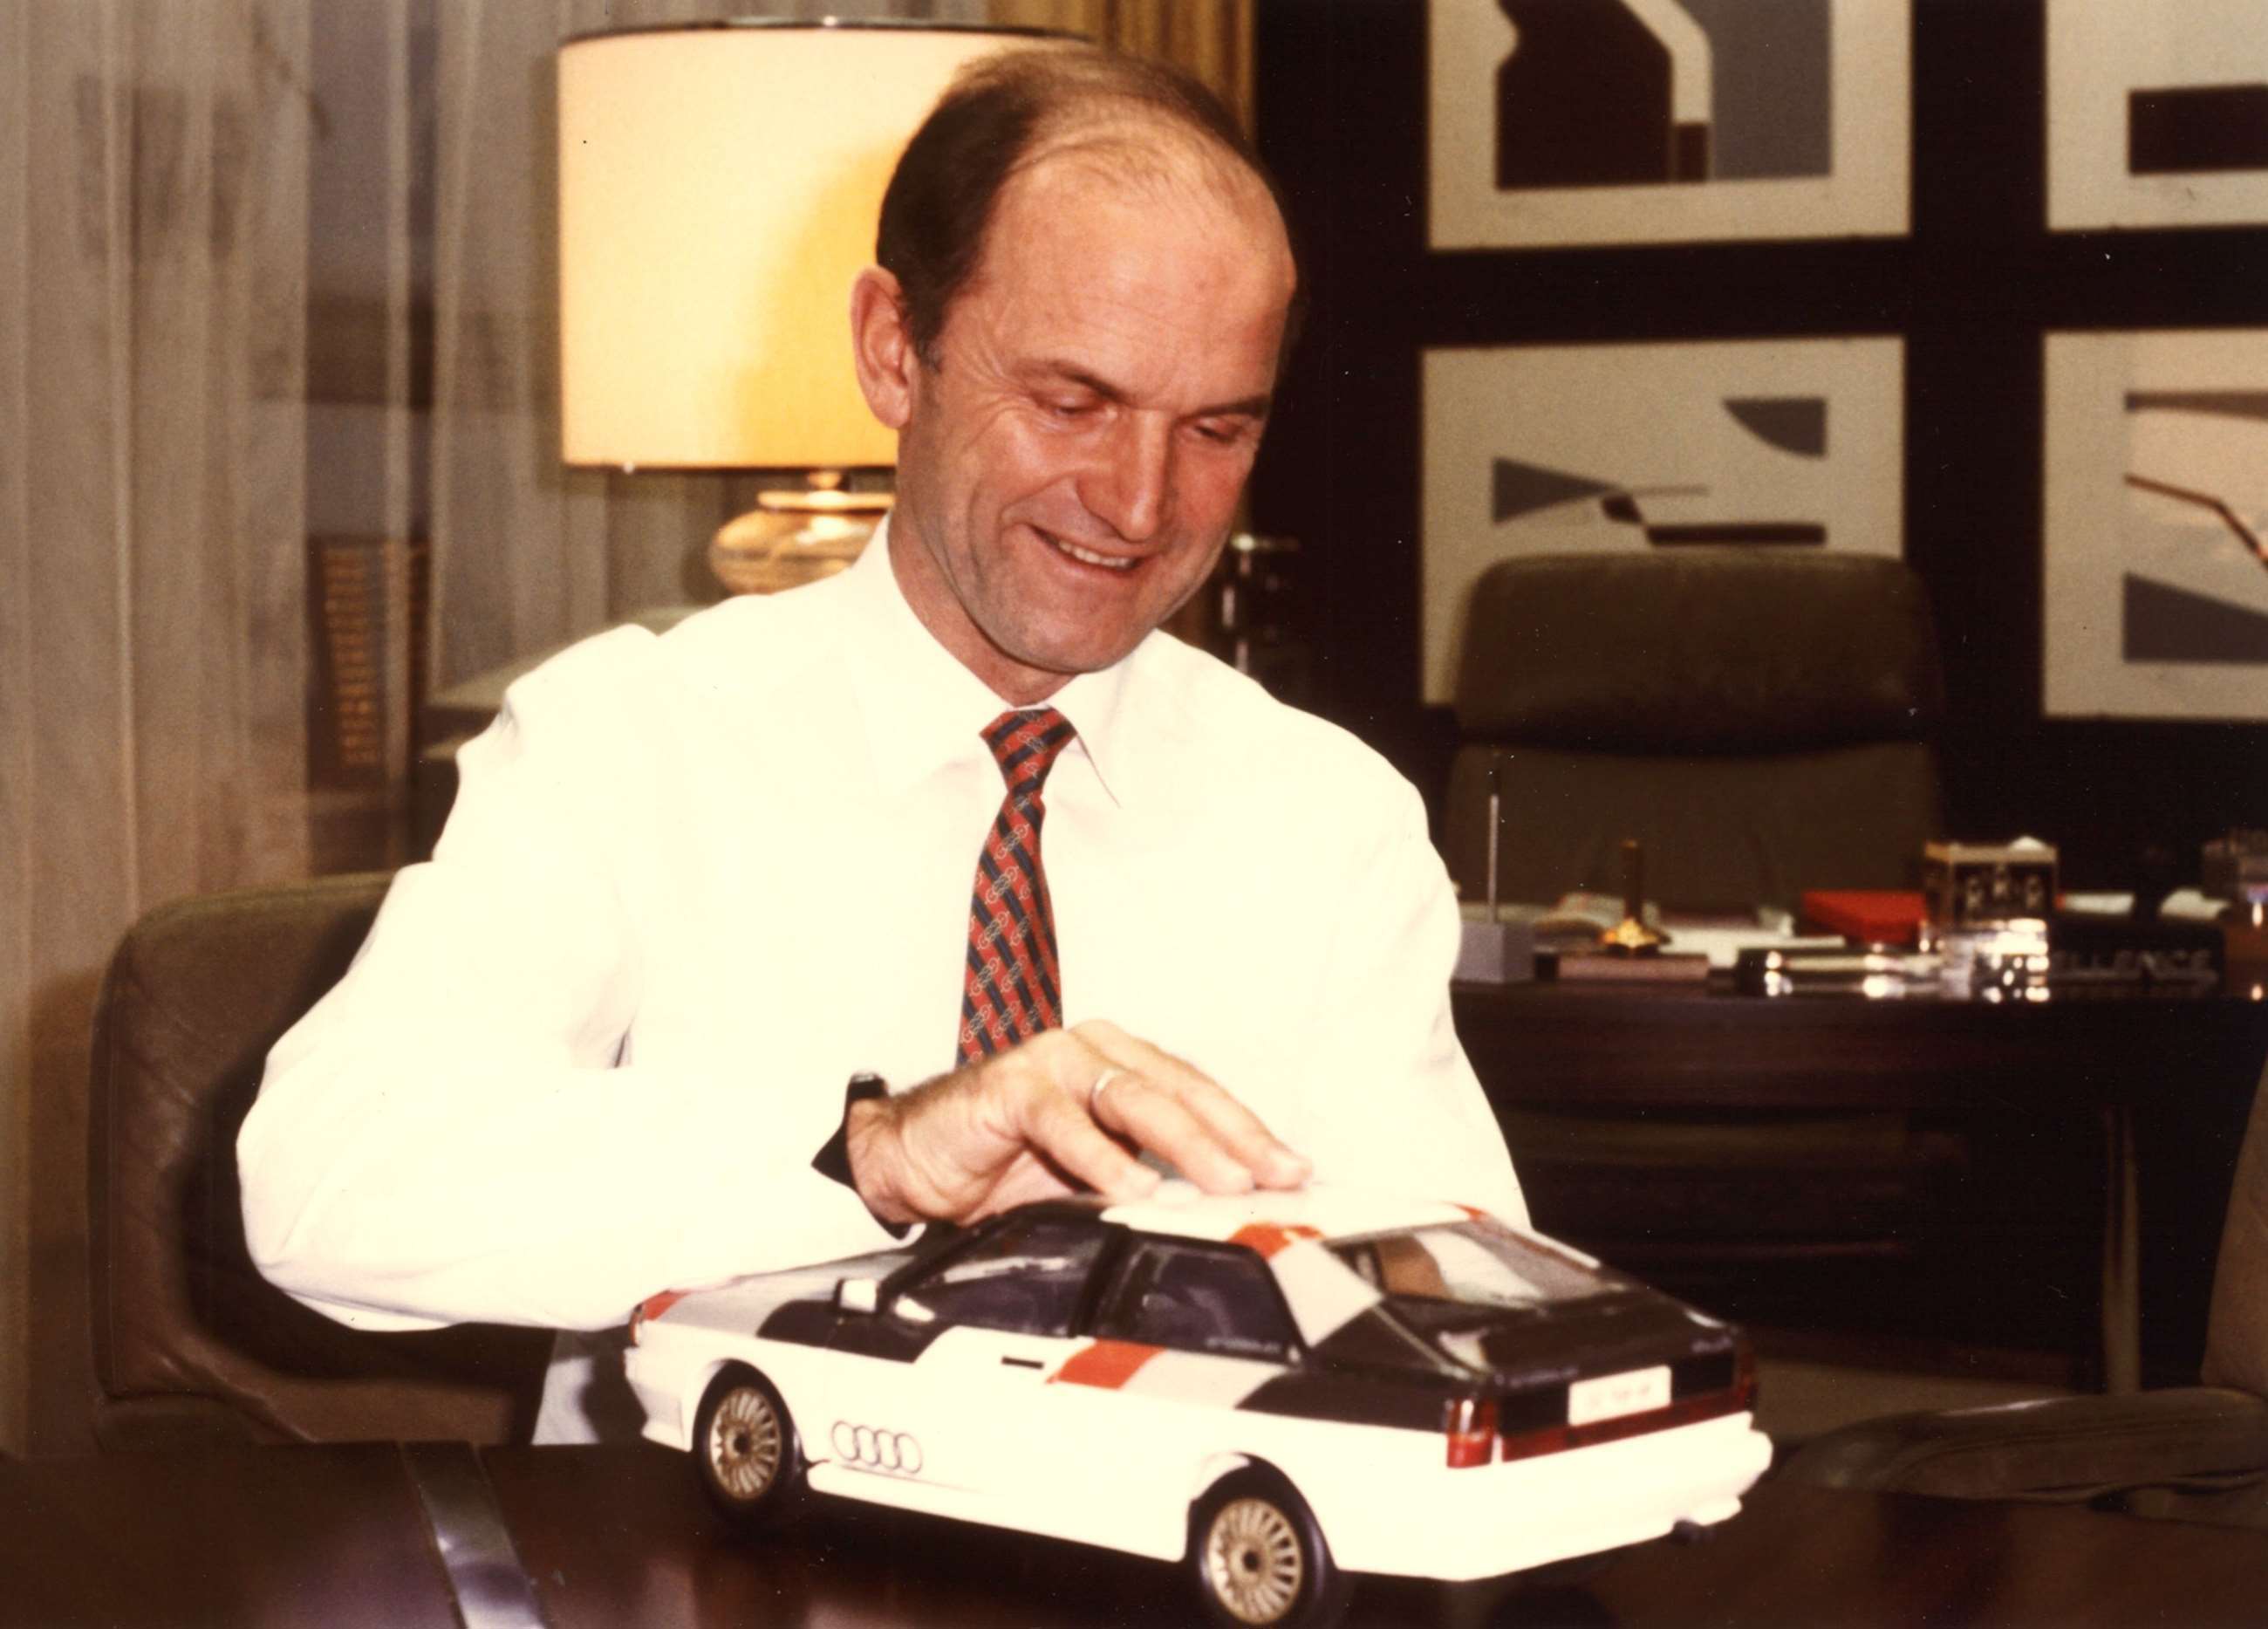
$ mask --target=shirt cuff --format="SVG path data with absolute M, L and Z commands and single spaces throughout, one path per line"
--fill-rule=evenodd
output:
M 888 1095 L 888 1085 L 880 1076 L 865 1072 L 852 1075 L 845 1087 L 843 1116 L 835 1131 L 811 1161 L 813 1169 L 855 1192 L 856 1187 L 849 1160 L 847 1142 L 849 1112 L 855 1103 Z M 875 1215 L 875 1222 L 896 1239 L 904 1239 L 910 1230 L 910 1224 L 888 1222 Z

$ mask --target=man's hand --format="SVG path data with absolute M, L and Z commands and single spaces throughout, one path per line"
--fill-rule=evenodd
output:
M 1130 1150 L 1149 1152 L 1209 1193 L 1298 1186 L 1308 1176 L 1308 1162 L 1274 1138 L 1255 1115 L 1201 1072 L 1108 1023 L 1090 1021 L 1066 1030 L 1047 1030 L 1019 1046 L 892 1097 L 853 1104 L 847 1124 L 847 1151 L 857 1190 L 875 1215 L 893 1223 L 934 1220 L 965 1222 L 1027 1202 L 1074 1191 L 1081 1184 L 1120 1201 L 1146 1196 L 1161 1179 Z

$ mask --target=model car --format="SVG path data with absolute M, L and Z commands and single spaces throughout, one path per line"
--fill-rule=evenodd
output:
M 1769 1441 L 1751 1426 L 1751 1363 L 1737 1332 L 1558 1243 L 1468 1208 L 1322 1187 L 1219 1198 L 1172 1182 L 1139 1204 L 1070 1198 L 1026 1206 L 904 1249 L 648 1299 L 633 1316 L 628 1368 L 655 1441 L 688 1451 L 715 1503 L 747 1523 L 773 1520 L 807 1489 L 1185 1562 L 1213 1620 L 1226 1625 L 1315 1625 L 1336 1618 L 1354 1572 L 1478 1579 L 1624 1546 L 1729 1517 L 1769 1459 Z

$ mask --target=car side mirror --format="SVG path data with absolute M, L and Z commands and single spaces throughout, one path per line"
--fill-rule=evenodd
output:
M 869 1277 L 852 1277 L 838 1281 L 835 1303 L 839 1310 L 848 1313 L 873 1314 L 879 1304 L 879 1280 Z

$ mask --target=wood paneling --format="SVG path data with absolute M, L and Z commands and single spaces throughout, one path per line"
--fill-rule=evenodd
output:
M 29 284 L 28 230 L 29 14 L 22 6 L 0 7 L 0 1446 L 20 1447 L 25 1438 L 27 1356 L 24 1336 L 29 1319 L 29 1247 L 28 1216 L 30 1039 L 26 1020 L 32 991 L 33 948 L 30 916 L 34 836 L 32 744 L 29 707 L 7 698 L 29 697 L 34 670 L 29 595 L 33 561 L 26 439 L 28 422 L 28 335 L 25 324 L 6 315 L 25 311 Z
M 994 0 L 989 8 L 990 20 L 1005 25 L 1060 29 L 1079 33 L 1121 50 L 1169 62 L 1189 71 L 1221 96 L 1251 129 L 1254 106 L 1252 0 Z

